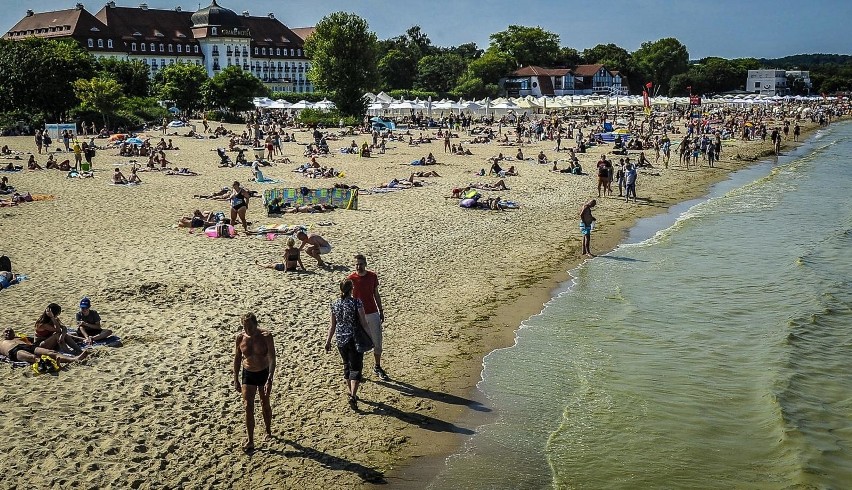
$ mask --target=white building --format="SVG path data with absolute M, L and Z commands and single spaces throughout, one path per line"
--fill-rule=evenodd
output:
M 747 79 L 745 89 L 747 92 L 758 93 L 762 95 L 789 95 L 789 90 L 787 78 L 785 70 L 771 69 L 764 69 L 760 70 L 748 70 Z
M 273 92 L 313 92 L 313 86 L 306 75 L 311 63 L 303 52 L 304 39 L 313 32 L 313 28 L 289 29 L 270 13 L 265 16 L 251 16 L 247 10 L 240 15 L 212 1 L 210 5 L 193 13 L 183 11 L 178 7 L 173 10 L 150 9 L 144 3 L 136 7 L 119 7 L 111 0 L 95 15 L 90 14 L 79 2 L 74 9 L 40 13 L 28 10 L 25 17 L 5 34 L 5 39 L 20 40 L 32 36 L 57 39 L 74 39 L 95 56 L 141 61 L 150 67 L 152 75 L 165 66 L 176 63 L 192 63 L 206 67 L 209 76 L 213 76 L 225 67 L 235 65 L 255 75 Z

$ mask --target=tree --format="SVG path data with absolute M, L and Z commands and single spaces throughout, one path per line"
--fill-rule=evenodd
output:
M 444 49 L 443 51 L 447 53 L 456 54 L 467 60 L 476 60 L 485 52 L 477 47 L 476 43 L 470 42 Z
M 507 30 L 491 34 L 491 47 L 512 57 L 517 66 L 537 65 L 546 67 L 554 65 L 559 55 L 559 36 L 540 27 L 533 27 L 510 25 Z
M 417 77 L 415 83 L 415 89 L 432 90 L 443 93 L 447 93 L 454 87 L 459 78 L 464 72 L 466 68 L 465 60 L 460 56 L 456 54 L 437 54 L 423 57 L 418 63 L 417 68 Z
M 516 67 L 514 60 L 508 54 L 493 49 L 489 49 L 479 58 L 470 62 L 468 66 L 468 71 L 472 78 L 478 78 L 487 83 L 497 83 L 499 79 L 511 73 Z
M 582 56 L 576 49 L 568 47 L 562 47 L 560 49 L 556 64 L 560 66 L 570 67 L 575 66 L 581 64 L 582 60 Z
M 192 111 L 203 106 L 203 89 L 208 80 L 207 71 L 203 66 L 187 63 L 175 63 L 162 68 L 155 76 L 155 92 L 160 99 L 173 101 L 179 109 L 186 111 Z
M 599 44 L 591 48 L 585 49 L 582 54 L 582 59 L 585 64 L 602 64 L 609 70 L 615 70 L 619 71 L 621 75 L 627 79 L 629 85 L 631 79 L 634 87 L 638 87 L 645 86 L 642 77 L 638 72 L 633 56 L 626 50 L 612 43 L 607 44 Z
M 81 101 L 82 108 L 96 111 L 102 115 L 104 125 L 109 128 L 109 115 L 113 113 L 121 104 L 123 97 L 123 87 L 116 80 L 106 77 L 96 77 L 89 79 L 77 79 L 73 84 L 75 96 Z
M 379 60 L 377 68 L 378 76 L 381 82 L 379 87 L 383 90 L 402 89 L 408 89 L 412 88 L 416 74 L 417 61 L 410 55 L 398 49 L 392 49 Z
M 239 67 L 235 65 L 225 68 L 207 82 L 207 93 L 209 102 L 213 105 L 226 108 L 232 113 L 253 109 L 253 97 L 268 95 L 268 90 L 259 79 L 250 73 L 244 71 Z
M 149 67 L 145 64 L 138 60 L 121 60 L 110 58 L 102 58 L 97 61 L 98 72 L 99 76 L 112 78 L 120 84 L 123 88 L 125 97 L 145 97 L 149 96 L 150 86 Z
M 33 37 L 20 41 L 10 41 L 0 40 L 0 91 L 3 95 L 0 99 L 0 110 L 5 111 L 13 110 L 39 114 L 58 120 L 78 103 L 74 93 L 73 82 L 79 78 L 87 78 L 93 76 L 94 58 L 77 43 L 72 41 L 47 40 Z
M 664 93 L 668 91 L 670 79 L 675 75 L 686 72 L 689 68 L 689 55 L 686 47 L 675 38 L 664 38 L 657 41 L 643 43 L 638 50 L 633 53 L 633 58 L 641 72 L 652 82 L 659 87 Z
M 325 17 L 316 25 L 314 33 L 307 40 L 304 47 L 306 53 L 312 60 L 309 77 L 317 87 L 332 94 L 331 99 L 342 113 L 349 116 L 362 116 L 366 111 L 366 101 L 363 97 L 363 93 L 374 86 L 376 75 L 376 56 L 377 42 L 375 34 L 369 31 L 368 23 L 358 15 L 342 12 L 335 12 Z

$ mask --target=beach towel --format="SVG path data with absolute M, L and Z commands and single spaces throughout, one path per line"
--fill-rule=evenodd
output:
M 119 336 L 113 335 L 111 336 L 94 342 L 90 345 L 82 345 L 82 349 L 86 349 L 100 346 L 115 347 L 120 347 L 123 345 Z
M 282 183 L 283 181 L 276 179 L 274 179 L 265 177 L 261 180 L 257 180 L 254 182 L 261 184 L 275 184 Z

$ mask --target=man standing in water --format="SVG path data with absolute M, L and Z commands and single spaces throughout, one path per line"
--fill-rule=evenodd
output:
M 353 297 L 362 301 L 367 323 L 364 327 L 374 344 L 374 356 L 375 362 L 374 373 L 381 379 L 386 381 L 390 379 L 381 366 L 382 345 L 383 341 L 382 330 L 382 324 L 384 320 L 384 316 L 382 303 L 378 288 L 379 283 L 377 275 L 373 272 L 366 269 L 367 263 L 365 255 L 359 254 L 355 256 L 355 271 L 347 277 L 353 282 Z
M 233 368 L 234 374 L 234 384 L 236 391 L 242 393 L 245 411 L 245 419 L 247 430 L 247 439 L 243 446 L 244 451 L 249 452 L 254 451 L 254 431 L 255 425 L 254 408 L 256 392 L 260 395 L 262 412 L 267 438 L 272 438 L 271 427 L 272 414 L 270 400 L 271 389 L 276 363 L 275 350 L 272 335 L 268 331 L 259 329 L 255 313 L 250 312 L 242 316 L 241 320 L 243 331 L 236 335 L 235 356 Z
M 590 236 L 592 228 L 592 224 L 597 219 L 592 215 L 591 210 L 596 204 L 596 200 L 592 199 L 583 205 L 580 212 L 580 229 L 583 236 L 582 254 L 587 256 L 594 257 L 590 250 Z

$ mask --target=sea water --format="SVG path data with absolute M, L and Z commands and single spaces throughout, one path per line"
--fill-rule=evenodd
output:
M 541 488 L 612 489 L 677 488 L 724 489 L 852 488 L 852 198 L 852 123 L 840 123 L 820 131 L 809 143 L 785 157 L 753 166 L 714 188 L 709 197 L 680 206 L 672 213 L 640 222 L 625 243 L 609 254 L 586 262 L 571 273 L 575 277 L 542 311 L 522 324 L 514 346 L 487 355 L 480 387 L 496 413 L 448 462 L 429 489 Z

